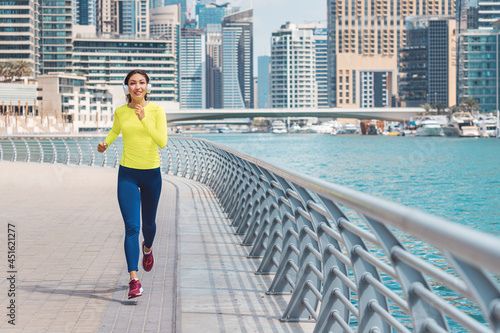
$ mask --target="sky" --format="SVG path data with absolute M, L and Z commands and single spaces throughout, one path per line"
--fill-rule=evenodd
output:
M 326 29 L 327 21 L 327 0 L 217 0 L 218 3 L 230 2 L 232 7 L 239 7 L 242 9 L 247 9 L 253 6 L 254 24 L 254 71 L 256 74 L 257 62 L 258 56 L 266 55 L 270 55 L 270 40 L 272 32 L 279 29 L 279 27 L 289 21 L 297 24 L 308 23 L 322 23 Z

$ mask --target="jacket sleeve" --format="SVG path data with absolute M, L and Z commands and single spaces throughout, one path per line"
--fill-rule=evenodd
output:
M 166 146 L 168 137 L 167 136 L 167 123 L 165 111 L 163 107 L 159 106 L 159 107 L 156 113 L 156 120 L 151 116 L 146 115 L 141 122 L 143 126 L 156 144 L 161 148 L 163 148 Z
M 108 147 L 114 142 L 119 135 L 121 131 L 121 125 L 115 109 L 114 116 L 114 120 L 112 128 L 108 134 L 105 140 L 106 144 L 107 142 Z

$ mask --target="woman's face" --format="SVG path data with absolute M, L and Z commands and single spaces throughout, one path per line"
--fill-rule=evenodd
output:
M 142 75 L 138 73 L 136 73 L 129 78 L 128 83 L 129 90 L 131 98 L 134 100 L 138 100 L 138 101 L 142 100 L 147 92 L 147 82 L 146 78 Z

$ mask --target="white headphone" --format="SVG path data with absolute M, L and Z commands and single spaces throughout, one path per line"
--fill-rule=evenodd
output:
M 148 74 L 146 72 L 145 74 L 146 76 L 149 82 L 148 81 L 147 87 L 147 91 L 146 91 L 148 94 L 151 93 L 152 88 L 151 81 L 151 80 Z M 130 94 L 128 84 L 126 84 L 125 79 L 126 81 L 126 76 L 123 81 L 123 88 L 126 96 Z M 142 74 L 141 72 L 140 74 Z

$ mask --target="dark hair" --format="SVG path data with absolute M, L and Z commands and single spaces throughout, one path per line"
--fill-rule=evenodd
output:
M 150 83 L 150 79 L 146 71 L 144 70 L 137 69 L 130 71 L 127 75 L 124 80 L 124 85 L 128 85 L 128 84 L 130 77 L 136 74 L 140 74 L 141 75 L 146 79 L 146 83 L 148 84 Z M 128 94 L 127 96 L 126 94 L 127 102 L 130 103 L 131 103 L 132 100 L 130 94 Z M 144 98 L 145 98 L 146 102 L 148 99 L 148 93 L 146 93 Z

